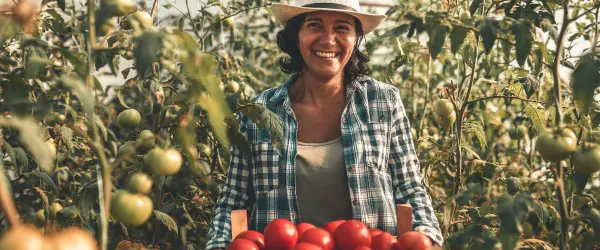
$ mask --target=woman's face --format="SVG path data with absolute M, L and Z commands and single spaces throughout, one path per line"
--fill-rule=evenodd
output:
M 323 77 L 332 77 L 341 73 L 344 67 L 351 57 L 357 38 L 355 22 L 353 17 L 344 13 L 325 11 L 307 13 L 304 22 L 301 26 L 299 32 L 299 46 L 301 54 L 307 66 L 307 71 Z

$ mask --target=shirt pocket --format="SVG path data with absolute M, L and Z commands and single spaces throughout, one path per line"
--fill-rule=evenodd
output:
M 250 143 L 251 153 L 251 161 L 252 163 L 251 168 L 253 175 L 253 184 L 255 191 L 258 195 L 263 194 L 272 190 L 278 186 L 278 178 L 280 161 L 280 157 L 272 143 L 264 141 L 266 142 L 254 142 Z
M 385 172 L 387 168 L 388 150 L 390 137 L 389 133 L 390 129 L 389 127 L 389 123 L 385 122 L 371 122 L 363 125 L 361 130 L 362 138 L 364 145 L 365 160 L 364 164 L 368 167 L 372 168 L 378 172 Z

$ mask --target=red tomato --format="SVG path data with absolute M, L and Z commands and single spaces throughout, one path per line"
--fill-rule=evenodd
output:
M 295 226 L 292 222 L 287 219 L 280 218 L 273 221 L 267 225 L 264 231 L 265 248 L 269 250 L 289 250 L 293 249 L 298 239 L 298 234 L 297 230 Z
M 371 235 L 370 235 L 367 227 L 361 222 L 357 220 L 348 220 L 339 226 L 336 230 L 333 236 L 335 241 L 336 247 L 343 250 L 350 249 L 354 249 L 360 246 L 370 246 L 372 241 Z
M 419 232 L 413 231 L 404 233 L 398 238 L 396 246 L 396 250 L 427 250 L 432 247 L 432 243 L 430 239 L 425 235 Z
M 379 234 L 383 233 L 383 231 L 377 228 L 370 228 L 369 230 L 369 234 L 370 233 L 372 237 L 374 237 Z
M 323 250 L 322 248 L 317 245 L 310 243 L 304 242 L 300 242 L 302 243 L 298 243 L 295 247 L 294 250 Z
M 356 248 L 353 249 L 356 250 L 373 250 L 371 248 L 364 246 L 360 246 Z
M 394 250 L 393 246 L 397 243 L 397 239 L 392 235 L 390 233 L 384 232 L 373 237 L 372 240 L 371 248 L 374 250 Z
M 235 239 L 246 239 L 251 241 L 257 245 L 260 249 L 264 249 L 265 248 L 264 237 L 261 233 L 254 230 L 246 230 L 248 231 L 241 232 L 241 233 L 237 235 Z
M 333 221 L 329 222 L 322 227 L 322 228 L 326 230 L 332 235 L 333 235 L 338 226 L 347 221 L 345 220 L 335 220 L 337 221 Z
M 317 227 L 312 224 L 308 223 L 301 223 L 296 226 L 298 233 L 299 236 L 301 236 L 303 232 L 304 232 L 309 229 Z
M 306 231 L 299 237 L 298 242 L 306 242 L 314 244 L 320 246 L 324 250 L 335 250 L 335 244 L 333 238 L 329 232 L 324 229 L 320 228 L 311 228 Z
M 258 246 L 254 243 L 252 241 L 245 239 L 236 239 L 231 242 L 232 243 L 228 246 L 227 250 L 260 250 Z

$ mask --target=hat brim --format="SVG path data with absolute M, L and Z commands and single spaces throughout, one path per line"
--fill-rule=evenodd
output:
M 271 11 L 274 16 L 282 25 L 286 25 L 287 21 L 295 16 L 305 13 L 317 11 L 333 11 L 345 13 L 353 16 L 360 20 L 364 34 L 368 34 L 378 27 L 387 17 L 386 15 L 374 14 L 362 13 L 354 11 L 341 9 L 329 8 L 300 7 L 277 3 L 272 3 Z

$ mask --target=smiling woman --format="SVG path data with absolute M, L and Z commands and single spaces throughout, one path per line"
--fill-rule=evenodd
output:
M 413 230 L 427 236 L 433 243 L 442 246 L 443 239 L 428 195 L 423 185 L 419 164 L 411 136 L 411 131 L 398 88 L 369 77 L 368 57 L 357 49 L 363 37 L 382 23 L 386 16 L 362 13 L 357 0 L 299 0 L 293 5 L 273 4 L 272 13 L 286 27 L 277 34 L 277 42 L 281 50 L 290 56 L 280 59 L 281 70 L 292 76 L 277 87 L 269 89 L 254 98 L 253 102 L 262 104 L 278 116 L 283 124 L 283 148 L 275 148 L 269 136 L 246 116 L 239 115 L 240 132 L 247 137 L 251 151 L 247 161 L 235 146 L 231 147 L 232 157 L 229 164 L 228 180 L 217 202 L 208 235 L 207 249 L 225 248 L 231 241 L 231 211 L 241 209 L 250 210 L 249 229 L 262 232 L 270 222 L 282 218 L 289 220 L 295 224 L 308 223 L 321 227 L 330 221 L 356 219 L 370 228 L 377 228 L 396 236 L 396 204 L 410 204 L 413 209 Z

